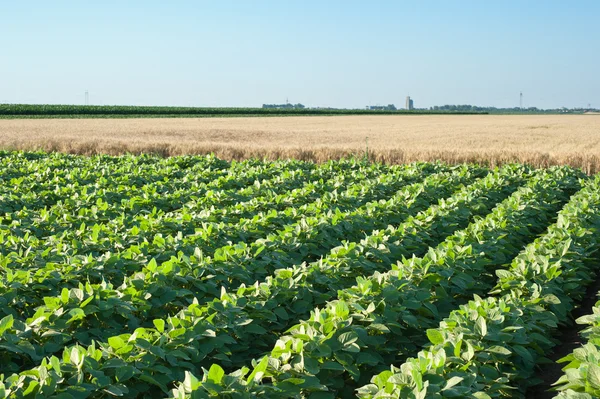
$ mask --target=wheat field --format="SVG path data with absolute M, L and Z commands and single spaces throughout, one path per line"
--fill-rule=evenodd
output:
M 266 158 L 294 158 L 319 162 L 351 155 L 364 157 L 368 140 L 369 159 L 390 163 L 402 163 L 417 160 L 440 160 L 452 163 L 475 162 L 493 166 L 509 162 L 520 162 L 540 166 L 564 164 L 582 168 L 587 173 L 600 172 L 600 115 L 400 115 L 396 116 L 370 116 L 230 118 L 98 119 L 22 119 L 0 120 L 0 148 L 7 149 L 56 151 L 81 154 L 157 153 L 165 156 L 212 153 L 225 159 Z

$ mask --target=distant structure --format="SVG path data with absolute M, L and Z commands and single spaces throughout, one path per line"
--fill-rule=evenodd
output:
M 406 104 L 405 106 L 406 110 L 412 110 L 414 109 L 414 105 L 413 100 L 409 97 L 411 96 L 407 96 L 406 99 Z
M 304 109 L 305 107 L 304 105 L 299 103 L 297 104 L 291 104 L 287 101 L 286 104 L 264 104 L 263 103 L 262 108 L 276 109 Z
M 524 93 L 520 92 L 520 107 L 518 108 L 523 109 L 523 94 Z
M 389 104 L 386 106 L 378 106 L 380 105 L 374 106 L 367 106 L 366 108 L 367 110 L 376 111 L 396 111 L 397 109 L 394 104 Z
M 87 89 L 85 92 L 85 104 L 86 106 L 89 105 L 89 93 Z

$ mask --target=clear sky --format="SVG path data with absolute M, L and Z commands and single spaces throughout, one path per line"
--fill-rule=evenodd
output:
M 198 1 L 41 1 L 0 0 L 0 103 L 83 103 L 86 88 L 93 104 L 171 105 L 194 106 L 260 106 L 264 103 L 300 102 L 309 106 L 357 107 L 392 103 L 403 106 L 406 95 L 411 95 L 417 107 L 448 104 L 468 104 L 510 107 L 519 105 L 519 92 L 523 91 L 525 107 L 600 107 L 600 0 L 406 1 L 305 0 L 301 1 L 224 0 Z

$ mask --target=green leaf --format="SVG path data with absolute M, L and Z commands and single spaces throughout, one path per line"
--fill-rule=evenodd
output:
M 141 374 L 139 377 L 140 380 L 144 381 L 159 387 L 164 392 L 168 392 L 168 390 L 166 387 L 166 385 L 157 380 L 152 376 L 148 374 Z
M 162 333 L 164 332 L 165 322 L 164 320 L 160 319 L 155 319 L 154 318 L 153 323 L 158 332 Z
M 67 288 L 63 288 L 61 292 L 61 301 L 65 304 L 67 304 L 69 301 L 69 296 L 70 294 L 68 289 Z
M 510 279 L 514 276 L 513 275 L 510 271 L 502 269 L 497 269 L 495 272 L 498 278 L 503 279 Z
M 483 337 L 487 335 L 487 327 L 486 320 L 481 316 L 479 316 L 475 324 L 475 332 L 482 336 Z
M 123 396 L 124 394 L 124 392 L 120 389 L 117 387 L 113 385 L 110 385 L 103 389 L 103 391 L 113 396 Z
M 74 366 L 79 366 L 83 361 L 83 357 L 80 353 L 78 347 L 73 347 L 70 352 L 70 356 L 69 358 L 72 364 L 76 365 Z
M 5 331 L 9 329 L 13 326 L 14 320 L 12 315 L 8 315 L 6 316 L 0 320 L 0 335 L 2 335 Z
M 351 331 L 339 335 L 338 340 L 343 346 L 350 346 L 350 345 L 358 340 L 358 336 L 355 332 Z
M 261 380 L 263 375 L 267 368 L 269 359 L 268 356 L 264 356 L 261 360 L 254 368 L 252 372 L 247 379 L 247 383 L 251 383 L 258 382 Z
M 260 326 L 260 325 L 252 323 L 247 325 L 243 327 L 243 330 L 250 333 L 259 335 L 268 333 L 267 332 L 267 330 Z
M 511 355 L 512 353 L 510 350 L 502 346 L 493 346 L 487 349 L 488 352 L 490 352 L 505 355 Z
M 463 341 L 461 340 L 460 340 L 455 344 L 453 353 L 455 357 L 460 357 L 462 345 Z
M 122 382 L 126 381 L 131 378 L 135 375 L 136 370 L 134 367 L 130 366 L 121 366 L 117 368 L 115 376 L 116 376 L 118 382 Z
M 463 381 L 464 379 L 463 377 L 453 376 L 455 377 L 451 377 L 446 383 L 446 384 L 442 390 L 446 390 L 451 388 Z
M 596 365 L 597 364 L 590 363 L 588 367 L 587 381 L 595 390 L 599 390 L 600 388 L 600 366 Z
M 91 296 L 89 297 L 80 304 L 80 308 L 83 308 L 91 302 L 94 298 L 94 296 Z
M 186 392 L 192 392 L 198 388 L 201 384 L 199 380 L 190 372 L 186 370 L 183 385 Z
M 289 318 L 289 316 L 285 308 L 281 307 L 277 307 L 273 312 L 282 320 L 288 320 Z
M 526 362 L 533 363 L 531 364 L 535 363 L 535 361 L 533 357 L 527 348 L 524 347 L 519 345 L 515 345 L 514 344 L 513 349 L 517 355 L 518 355 Z
M 462 341 L 466 343 L 466 352 L 462 353 L 461 357 L 465 360 L 469 362 L 472 358 L 473 359 L 475 353 L 472 344 L 468 341 Z
M 34 380 L 30 380 L 28 385 L 26 389 L 24 391 L 22 395 L 22 397 L 32 397 L 34 393 L 34 392 L 38 391 L 39 383 L 39 382 Z
M 50 365 L 51 365 L 53 370 L 60 376 L 61 374 L 61 370 L 60 361 L 57 357 L 53 356 L 50 359 Z
M 125 343 L 122 338 L 121 338 L 118 336 L 113 336 L 108 338 L 108 343 L 112 349 L 117 350 L 121 348 L 125 345 Z
M 428 329 L 426 332 L 427 336 L 431 343 L 435 345 L 439 345 L 444 343 L 444 338 L 442 333 L 437 329 Z
M 543 298 L 544 301 L 549 304 L 553 304 L 557 305 L 561 303 L 560 299 L 555 295 L 551 294 L 547 294 L 549 295 L 545 295 Z
M 349 309 L 347 304 L 343 301 L 338 301 L 336 304 L 335 308 L 336 316 L 340 318 L 346 318 L 349 314 Z
M 225 373 L 223 369 L 218 365 L 217 364 L 213 364 L 210 368 L 208 374 L 208 380 L 216 384 L 220 383 Z
M 67 313 L 71 316 L 67 323 L 68 324 L 72 323 L 74 321 L 79 320 L 85 318 L 85 313 L 82 309 L 78 308 L 73 308 Z
M 372 323 L 374 324 L 370 324 L 368 327 L 369 330 L 376 330 L 385 333 L 389 333 L 390 331 L 388 327 L 384 324 L 378 323 Z
M 375 356 L 367 352 L 362 352 L 360 353 L 359 353 L 356 359 L 356 363 L 359 365 L 365 364 L 373 366 L 378 365 L 380 362 Z
M 266 249 L 266 246 L 264 245 L 262 245 L 255 251 L 254 256 L 255 258 L 262 252 Z
M 331 361 L 327 361 L 320 366 L 321 369 L 327 370 L 331 370 L 344 371 L 345 369 L 342 365 L 336 362 Z

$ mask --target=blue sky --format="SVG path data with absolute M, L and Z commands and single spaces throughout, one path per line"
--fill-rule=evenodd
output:
M 0 0 L 0 103 L 83 103 L 86 88 L 92 104 L 170 105 L 195 106 L 260 106 L 265 103 L 299 102 L 311 106 L 355 107 L 393 103 L 401 106 L 409 93 L 418 107 L 448 104 L 472 104 L 505 107 L 518 106 L 520 90 L 524 95 L 524 105 L 544 108 L 600 106 L 600 1 L 384 1 L 228 1 L 18 1 Z

